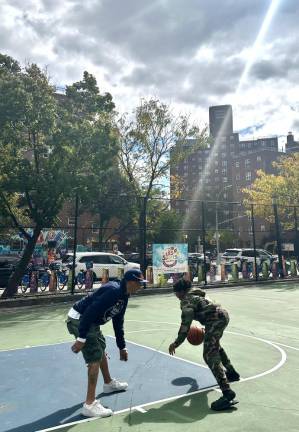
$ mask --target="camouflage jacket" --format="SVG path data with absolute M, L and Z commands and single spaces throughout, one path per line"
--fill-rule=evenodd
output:
M 174 343 L 176 347 L 182 344 L 187 336 L 190 326 L 193 320 L 197 320 L 204 325 L 208 319 L 212 319 L 215 318 L 215 314 L 220 306 L 214 303 L 207 297 L 205 292 L 199 288 L 194 288 L 189 291 L 184 298 L 181 300 L 180 305 L 182 313 L 181 314 L 181 325 L 179 330 L 178 335 Z

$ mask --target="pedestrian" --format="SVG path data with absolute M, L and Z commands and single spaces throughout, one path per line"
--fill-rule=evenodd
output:
M 117 391 L 124 391 L 129 387 L 127 383 L 112 379 L 110 374 L 107 357 L 105 350 L 106 346 L 105 339 L 101 331 L 100 327 L 112 319 L 114 331 L 116 339 L 116 343 L 120 353 L 120 361 L 128 361 L 128 354 L 124 337 L 124 318 L 129 296 L 135 293 L 144 285 L 145 281 L 141 272 L 139 269 L 131 269 L 126 272 L 121 281 L 115 281 L 106 283 L 100 288 L 75 303 L 68 313 L 67 321 L 67 326 L 69 333 L 75 336 L 76 340 L 71 349 L 75 353 L 82 351 L 83 356 L 88 368 L 88 379 L 86 400 L 83 406 L 82 414 L 87 417 L 106 417 L 112 415 L 112 410 L 106 408 L 102 406 L 99 400 L 96 400 L 96 387 L 100 368 L 104 380 L 103 393 L 111 393 Z
M 169 352 L 171 355 L 175 354 L 175 350 L 183 343 L 187 336 L 190 327 L 193 320 L 199 321 L 205 328 L 203 355 L 205 361 L 212 372 L 222 392 L 223 396 L 211 404 L 211 408 L 217 411 L 230 408 L 237 401 L 234 401 L 236 394 L 230 387 L 229 382 L 240 380 L 240 375 L 236 372 L 223 348 L 220 346 L 220 340 L 229 321 L 229 317 L 228 312 L 219 305 L 214 303 L 205 296 L 205 292 L 199 288 L 192 288 L 191 282 L 185 279 L 181 279 L 173 285 L 173 289 L 175 294 L 180 301 L 181 311 L 181 325 L 176 339 L 169 347 Z

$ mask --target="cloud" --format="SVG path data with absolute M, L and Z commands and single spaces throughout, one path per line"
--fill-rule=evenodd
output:
M 154 0 L 147 2 L 136 0 L 63 0 L 1 0 L 0 13 L 3 18 L 0 25 L 1 50 L 22 62 L 26 59 L 36 62 L 41 66 L 48 65 L 49 72 L 57 84 L 62 85 L 79 80 L 86 69 L 95 74 L 103 91 L 111 91 L 120 108 L 128 110 L 140 96 L 152 95 L 172 102 L 179 107 L 188 108 L 200 117 L 211 104 L 231 103 L 249 55 L 263 21 L 271 0 L 211 0 L 207 1 L 189 0 L 183 4 L 181 0 Z M 299 57 L 297 48 L 299 36 L 299 0 L 283 0 L 267 34 L 263 45 L 259 51 L 245 85 L 235 107 L 236 123 L 242 130 L 262 122 L 261 135 L 273 128 L 273 133 L 281 134 L 285 128 L 298 128 L 295 112 L 289 116 L 289 106 L 297 104 L 299 91 Z

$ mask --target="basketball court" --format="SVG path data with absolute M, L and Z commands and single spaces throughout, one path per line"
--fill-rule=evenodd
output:
M 75 355 L 70 351 L 71 339 L 66 330 L 64 320 L 70 305 L 37 306 L 1 311 L 0 328 L 0 432 L 67 431 L 77 432 L 98 431 L 165 431 L 169 430 L 182 431 L 185 427 L 190 431 L 246 431 L 299 432 L 298 392 L 299 380 L 298 376 L 299 332 L 298 328 L 299 288 L 294 284 L 216 289 L 210 290 L 208 295 L 229 310 L 231 320 L 223 339 L 223 345 L 242 378 L 240 382 L 232 384 L 240 403 L 235 408 L 224 412 L 212 412 L 208 406 L 220 396 L 213 377 L 202 360 L 202 347 L 195 347 L 186 342 L 177 349 L 175 358 L 167 354 L 168 345 L 175 339 L 179 326 L 180 312 L 178 299 L 169 294 L 130 298 L 125 321 L 126 338 L 128 342 L 129 362 L 120 362 L 111 324 L 102 327 L 107 339 L 109 362 L 112 376 L 130 383 L 128 391 L 109 395 L 101 395 L 102 382 L 99 378 L 98 391 L 102 404 L 114 410 L 114 416 L 106 419 L 85 419 L 80 413 L 86 390 L 86 368 L 80 355 Z

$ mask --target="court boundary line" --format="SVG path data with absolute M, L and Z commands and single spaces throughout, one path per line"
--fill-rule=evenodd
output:
M 152 405 L 170 401 L 172 400 L 179 399 L 186 397 L 191 396 L 211 390 L 216 390 L 218 386 L 217 385 L 213 386 L 207 387 L 193 392 L 183 394 L 183 395 L 174 396 L 152 402 L 149 402 L 141 405 L 137 405 L 133 407 L 126 408 L 122 410 L 116 411 L 114 412 L 113 416 L 121 414 L 132 411 L 137 411 L 141 412 L 144 406 L 145 407 Z M 67 423 L 62 425 L 56 426 L 49 428 L 35 431 L 38 432 L 48 432 L 53 431 L 67 427 L 98 420 L 99 421 L 103 419 L 96 417 L 91 418 L 80 420 L 76 422 Z M 146 410 L 143 411 L 147 412 Z
M 279 369 L 286 362 L 287 356 L 284 350 L 279 347 L 270 341 L 252 335 L 248 335 L 236 332 L 231 332 L 227 331 L 227 333 L 234 334 L 243 337 L 243 336 L 257 340 L 258 340 L 271 346 L 279 351 L 281 355 L 280 361 L 274 366 L 270 369 L 250 377 L 240 379 L 239 383 L 245 382 L 250 380 L 257 379 L 272 373 Z M 112 415 L 117 415 L 132 411 L 145 412 L 144 407 L 166 402 L 201 393 L 205 391 L 212 390 L 219 391 L 219 385 L 208 387 L 192 392 L 181 395 L 150 402 L 141 405 L 137 405 L 133 407 L 129 407 L 123 410 L 117 411 Z M 78 420 L 78 421 L 56 426 L 46 429 L 39 430 L 35 432 L 49 432 L 54 431 L 65 428 L 70 426 L 90 422 L 90 421 L 101 420 L 98 418 L 87 418 L 89 419 Z M 154 351 L 157 353 L 172 357 L 170 354 L 166 353 L 150 347 L 127 340 L 128 342 L 134 345 Z M 176 359 L 202 367 L 200 364 L 175 356 Z M 110 337 L 114 339 L 116 338 L 111 336 Z M 239 382 L 235 382 L 236 385 Z

